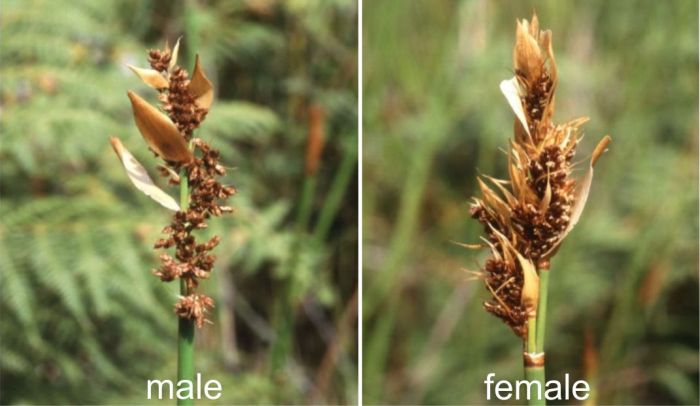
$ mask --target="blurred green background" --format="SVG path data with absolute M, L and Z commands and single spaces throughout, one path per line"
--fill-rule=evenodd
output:
M 475 269 L 486 254 L 462 249 L 449 241 L 476 243 L 482 227 L 468 216 L 468 199 L 477 193 L 475 176 L 480 173 L 506 177 L 506 160 L 503 152 L 513 128 L 513 115 L 498 87 L 499 81 L 512 77 L 512 55 L 516 18 L 529 18 L 536 9 L 541 27 L 551 28 L 559 73 L 555 122 L 589 115 L 577 160 L 586 162 L 596 142 L 605 134 L 612 134 L 611 150 L 599 161 L 588 205 L 580 222 L 552 262 L 547 333 L 547 376 L 562 380 L 565 373 L 590 380 L 594 387 L 594 404 L 698 404 L 698 6 L 696 1 L 651 2 L 631 1 L 384 1 L 364 1 L 363 10 L 363 376 L 365 403 L 447 404 L 485 404 L 484 379 L 490 371 L 499 379 L 522 379 L 522 344 L 505 325 L 481 309 L 488 292 L 481 282 L 469 282 L 463 268 Z
M 176 367 L 176 319 L 172 311 L 178 293 L 178 284 L 164 284 L 149 271 L 158 265 L 157 252 L 150 249 L 171 215 L 131 186 L 107 139 L 116 134 L 155 177 L 155 160 L 134 125 L 126 92 L 131 88 L 155 104 L 155 95 L 124 64 L 147 67 L 146 51 L 183 36 L 180 63 L 190 69 L 198 52 L 211 79 L 215 82 L 217 99 L 198 134 L 222 151 L 222 163 L 231 167 L 224 181 L 235 185 L 240 192 L 230 200 L 236 214 L 212 220 L 205 235 L 220 234 L 223 243 L 214 251 L 220 257 L 210 280 L 203 283 L 203 289 L 217 301 L 213 322 L 197 332 L 196 369 L 206 379 L 220 379 L 224 389 L 219 403 L 355 403 L 357 386 L 356 312 L 357 228 L 357 8 L 354 0 L 26 1 L 2 1 L 0 55 L 1 165 L 0 282 L 0 403 L 145 404 L 146 379 L 174 379 Z M 320 111 L 316 119 L 327 141 L 317 175 L 305 175 L 304 162 L 311 110 Z

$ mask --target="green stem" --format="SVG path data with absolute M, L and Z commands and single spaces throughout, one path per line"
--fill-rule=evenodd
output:
M 289 273 L 287 282 L 283 287 L 280 297 L 275 303 L 275 338 L 270 350 L 268 372 L 272 378 L 276 378 L 276 374 L 284 368 L 287 362 L 288 356 L 292 348 L 294 321 L 293 296 L 291 276 Z M 296 255 L 292 253 L 293 257 L 290 261 L 290 267 L 297 263 Z M 289 271 L 295 271 L 291 267 Z
M 539 278 L 539 295 L 537 311 L 536 334 L 536 352 L 541 353 L 545 352 L 544 348 L 546 325 L 547 303 L 547 298 L 549 274 L 549 269 L 544 267 L 540 269 Z
M 284 269 L 284 274 L 287 279 L 284 288 L 275 305 L 275 315 L 276 337 L 270 351 L 269 373 L 273 376 L 279 372 L 285 365 L 292 348 L 295 308 L 294 298 L 296 291 L 296 278 L 297 268 L 300 264 L 299 259 L 303 244 L 305 245 L 307 229 L 310 221 L 317 180 L 315 174 L 306 174 L 303 181 L 302 190 L 296 221 L 296 233 L 293 244 L 292 254 L 287 263 L 282 265 Z
M 302 188 L 302 194 L 299 207 L 297 214 L 297 223 L 298 231 L 300 236 L 306 233 L 310 219 L 316 187 L 317 179 L 315 174 L 309 174 L 305 176 Z
M 347 188 L 357 167 L 357 148 L 355 142 L 352 146 L 347 148 L 338 170 L 335 174 L 331 188 L 324 200 L 324 204 L 321 210 L 315 227 L 313 233 L 315 242 L 319 244 L 327 238 L 334 220 L 342 203 Z
M 547 297 L 549 274 L 549 266 L 540 266 L 539 279 L 539 286 L 538 303 L 536 316 L 528 319 L 527 356 L 544 357 L 545 352 L 544 348 L 546 325 L 547 301 Z M 527 366 L 526 360 L 525 372 L 525 376 L 528 381 L 535 381 L 539 382 L 540 389 L 539 393 L 531 393 L 527 403 L 530 405 L 546 405 L 544 397 L 541 398 L 537 395 L 544 393 L 545 383 L 545 365 L 537 366 Z
M 536 331 L 537 321 L 536 317 L 529 317 L 527 322 L 528 326 L 527 344 L 526 351 L 530 353 L 537 353 L 536 347 L 537 349 L 536 340 Z
M 178 382 L 182 380 L 187 380 L 194 383 L 194 323 L 191 319 L 179 318 L 178 343 Z M 178 399 L 177 404 L 180 405 L 193 405 L 193 399 Z
M 179 318 L 178 331 L 178 382 L 182 380 L 188 380 L 194 383 L 194 321 L 189 319 Z M 189 194 L 187 173 L 183 167 L 180 173 L 180 202 L 181 210 L 187 210 L 189 203 Z M 180 294 L 185 297 L 189 294 L 185 280 L 181 278 L 180 283 Z M 182 400 L 178 399 L 177 405 L 193 405 L 193 399 L 186 399 Z
M 185 169 L 181 169 L 179 176 L 180 178 L 180 208 L 183 212 L 188 209 L 189 199 L 188 176 Z
M 369 284 L 365 278 L 366 289 L 363 298 L 363 307 L 362 316 L 365 323 L 365 331 L 372 332 L 365 339 L 363 358 L 363 381 L 365 382 L 363 399 L 368 403 L 381 403 L 386 375 L 386 367 L 391 347 L 395 321 L 399 316 L 388 318 L 383 315 L 397 315 L 401 304 L 400 288 L 405 277 L 399 274 L 411 256 L 415 233 L 420 217 L 420 210 L 431 172 L 431 166 L 441 139 L 439 136 L 425 138 L 413 151 L 401 194 L 400 204 L 386 259 L 381 265 L 381 272 L 377 272 Z M 445 125 L 445 105 L 436 101 L 419 121 L 413 130 L 417 133 L 444 134 L 448 132 Z M 381 328 L 370 328 L 367 323 L 370 318 L 376 316 L 379 307 L 383 307 L 382 314 Z
M 190 0 L 186 0 L 184 3 L 184 23 L 185 45 L 186 54 L 183 63 L 180 63 L 181 66 L 193 67 L 196 57 L 196 50 L 199 49 L 199 33 L 200 29 L 198 22 L 199 11 L 197 7 L 196 1 Z
M 545 374 L 544 367 L 525 367 L 525 377 L 527 381 L 534 382 L 534 381 L 539 382 L 540 386 L 540 391 L 534 390 L 530 392 L 530 399 L 528 399 L 528 405 L 546 405 L 546 401 L 544 397 L 545 387 L 544 388 L 545 380 Z
M 526 380 L 539 382 L 540 387 L 540 391 L 533 391 L 529 393 L 528 404 L 531 405 L 545 405 L 544 397 L 540 398 L 539 395 L 544 393 L 544 366 L 529 366 L 526 358 L 524 368 Z M 528 331 L 526 347 L 526 357 L 534 355 L 538 353 L 537 348 L 538 345 L 536 340 L 537 332 L 537 327 L 539 327 L 539 322 L 536 315 L 528 318 L 527 327 L 528 325 Z

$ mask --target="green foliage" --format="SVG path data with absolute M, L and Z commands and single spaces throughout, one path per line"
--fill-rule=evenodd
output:
M 357 244 L 355 207 L 337 204 L 352 195 L 356 157 L 353 147 L 356 133 L 355 8 L 353 2 L 281 2 L 201 1 L 36 1 L 3 1 L 0 61 L 1 132 L 0 313 L 4 316 L 0 331 L 0 373 L 3 384 L 0 403 L 143 403 L 145 378 L 173 378 L 175 370 L 176 320 L 171 310 L 178 291 L 176 284 L 164 284 L 149 273 L 159 263 L 152 245 L 170 216 L 131 186 L 108 143 L 109 135 L 117 135 L 154 177 L 157 160 L 149 153 L 133 123 L 126 91 L 131 88 L 155 102 L 153 94 L 124 65 L 146 66 L 146 50 L 183 35 L 181 63 L 190 67 L 197 51 L 217 89 L 217 100 L 198 134 L 222 152 L 222 162 L 230 167 L 225 182 L 234 184 L 240 192 L 232 199 L 235 215 L 213 220 L 202 236 L 221 235 L 216 269 L 202 287 L 218 301 L 212 324 L 197 332 L 196 369 L 223 382 L 227 402 L 302 402 L 309 397 L 321 359 L 340 337 L 343 309 L 356 288 L 356 257 L 343 255 L 337 247 Z M 312 217 L 307 229 L 298 229 L 294 214 L 301 198 L 308 105 L 318 103 L 325 109 L 327 138 L 316 191 L 310 198 Z M 355 395 L 354 329 L 322 397 L 334 403 L 351 402 Z M 283 326 L 289 326 L 290 345 L 281 371 L 270 376 L 254 366 L 270 362 L 267 350 Z M 291 324 L 277 319 L 273 313 L 279 302 L 293 307 Z M 315 238 L 317 222 L 323 223 L 321 238 Z M 294 284 L 290 298 L 278 294 Z
M 144 364 L 129 365 L 130 360 L 137 359 L 154 362 L 166 349 L 175 331 L 162 316 L 172 295 L 161 285 L 155 284 L 146 270 L 152 261 L 142 237 L 130 231 L 147 226 L 143 218 L 135 218 L 124 205 L 97 205 L 88 200 L 62 197 L 38 199 L 34 202 L 15 205 L 3 202 L 5 211 L 2 222 L 2 307 L 4 318 L 2 329 L 2 359 L 3 378 L 24 397 L 33 392 L 37 397 L 23 399 L 44 402 L 67 401 L 84 389 L 86 400 L 96 401 L 96 393 L 84 387 L 85 371 L 94 371 L 93 379 L 97 385 L 115 387 L 128 381 L 125 369 L 140 375 L 148 371 Z M 50 383 L 46 391 L 34 392 L 37 382 Z M 39 382 L 22 378 L 39 370 Z M 74 394 L 59 388 L 64 386 L 74 388 Z M 109 346 L 117 343 L 118 351 L 110 351 Z M 128 335 L 130 339 L 122 340 L 122 335 Z M 145 348 L 144 342 L 153 343 Z
M 559 73 L 555 122 L 583 115 L 591 117 L 577 160 L 584 161 L 601 135 L 610 133 L 614 143 L 598 165 L 589 203 L 580 222 L 552 262 L 547 331 L 547 377 L 560 378 L 566 372 L 592 381 L 600 403 L 696 404 L 698 400 L 698 301 L 697 42 L 697 5 L 691 1 L 669 4 L 626 1 L 559 2 L 453 1 L 415 2 L 364 2 L 364 125 L 363 142 L 364 328 L 364 386 L 366 403 L 483 404 L 483 379 L 491 371 L 501 379 L 522 379 L 521 341 L 480 307 L 487 295 L 480 281 L 470 282 L 461 268 L 476 270 L 484 255 L 452 245 L 450 241 L 477 242 L 482 229 L 468 216 L 468 199 L 479 192 L 474 178 L 479 174 L 506 176 L 503 148 L 512 132 L 512 115 L 498 88 L 498 82 L 511 76 L 515 18 L 529 18 L 536 9 L 542 27 L 551 28 Z M 584 338 L 587 333 L 597 354 L 598 370 L 582 368 Z

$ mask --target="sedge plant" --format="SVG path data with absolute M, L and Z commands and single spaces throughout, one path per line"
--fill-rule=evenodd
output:
M 489 247 L 491 255 L 476 276 L 483 279 L 491 297 L 484 304 L 485 310 L 504 321 L 523 342 L 525 379 L 538 382 L 543 391 L 545 382 L 545 340 L 548 284 L 551 271 L 550 262 L 566 237 L 579 220 L 591 186 L 594 166 L 610 142 L 610 136 L 603 137 L 593 152 L 585 176 L 577 180 L 571 176 L 575 165 L 573 161 L 581 136 L 580 127 L 589 119 L 577 118 L 562 124 L 555 124 L 552 120 L 558 73 L 553 51 L 551 30 L 541 31 L 535 14 L 530 21 L 524 20 L 517 22 L 513 59 L 515 76 L 500 83 L 500 87 L 515 115 L 514 132 L 507 153 L 508 181 L 484 175 L 478 179 L 482 197 L 473 199 L 470 209 L 471 216 L 484 226 L 483 244 L 466 245 L 470 248 Z M 530 404 L 545 404 L 538 394 L 529 400 Z
M 156 185 L 142 166 L 115 136 L 110 141 L 134 186 L 164 207 L 174 212 L 171 222 L 162 230 L 166 237 L 157 239 L 154 245 L 155 250 L 174 250 L 173 255 L 163 252 L 160 256 L 161 265 L 152 272 L 164 282 L 179 280 L 179 298 L 174 307 L 174 312 L 178 318 L 178 380 L 194 381 L 194 342 L 195 326 L 201 328 L 207 320 L 207 314 L 214 304 L 210 297 L 196 291 L 201 279 L 208 279 L 216 258 L 211 252 L 219 243 L 219 237 L 215 236 L 204 242 L 199 242 L 195 232 L 207 227 L 207 219 L 233 211 L 224 202 L 237 191 L 232 187 L 223 184 L 217 179 L 225 174 L 225 168 L 218 162 L 219 152 L 202 139 L 194 136 L 194 132 L 205 118 L 213 101 L 213 87 L 197 57 L 192 75 L 177 64 L 179 40 L 172 49 L 151 50 L 148 55 L 150 68 L 128 67 L 148 85 L 158 91 L 159 109 L 151 105 L 133 91 L 128 92 L 136 125 L 151 151 L 163 161 L 158 167 L 159 173 L 168 180 L 169 185 L 179 187 L 179 202 Z M 191 399 L 177 400 L 182 404 L 189 404 Z

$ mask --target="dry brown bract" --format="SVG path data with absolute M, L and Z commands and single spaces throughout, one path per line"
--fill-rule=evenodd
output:
M 549 260 L 556 252 L 563 239 L 577 221 L 586 199 L 592 175 L 592 167 L 609 142 L 609 137 L 605 137 L 594 154 L 589 172 L 579 183 L 571 177 L 573 162 L 580 136 L 580 127 L 588 118 L 579 118 L 560 125 L 552 123 L 554 108 L 554 93 L 557 83 L 557 70 L 552 47 L 551 31 L 540 31 L 537 17 L 517 22 L 516 39 L 513 56 L 516 77 L 502 82 L 500 87 L 515 114 L 514 135 L 508 156 L 509 181 L 486 177 L 477 180 L 483 196 L 474 199 L 470 209 L 471 216 L 483 224 L 486 236 L 484 240 L 491 249 L 492 257 L 486 261 L 482 274 L 492 298 L 484 304 L 486 310 L 500 318 L 520 337 L 527 337 L 527 318 L 536 312 L 538 279 L 536 270 L 548 267 Z

